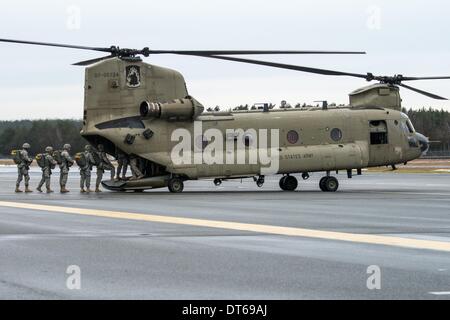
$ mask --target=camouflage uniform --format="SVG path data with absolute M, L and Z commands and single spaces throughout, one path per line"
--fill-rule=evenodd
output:
M 131 180 L 134 180 L 143 178 L 144 176 L 140 170 L 138 164 L 138 160 L 137 156 L 134 156 L 134 155 L 130 157 L 130 168 L 132 172 L 132 175 Z
M 80 167 L 80 186 L 81 192 L 85 192 L 84 186 L 85 188 L 86 186 L 86 192 L 91 192 L 90 188 L 91 174 L 92 167 L 95 163 L 94 159 L 91 153 L 91 150 L 90 145 L 86 145 L 88 146 L 85 146 L 85 150 L 84 155 L 86 160 L 86 164 L 84 167 Z
M 69 152 L 71 148 L 70 144 L 65 144 L 61 153 L 61 164 L 59 165 L 60 169 L 60 181 L 61 193 L 65 193 L 70 191 L 66 189 L 67 179 L 68 181 L 69 168 L 73 165 L 74 161 L 70 155 Z
M 100 159 L 100 163 L 97 165 L 97 169 L 96 176 L 97 174 L 96 183 L 96 187 L 95 191 L 97 192 L 101 192 L 99 188 L 100 184 L 102 180 L 103 176 L 105 170 L 109 170 L 111 174 L 111 180 L 113 180 L 114 179 L 115 171 L 114 165 L 112 164 L 108 158 L 104 149 L 103 145 L 98 145 L 98 155 Z
M 17 164 L 18 170 L 18 177 L 16 183 L 16 188 L 15 192 L 21 192 L 23 191 L 19 189 L 21 181 L 24 179 L 25 188 L 25 192 L 31 192 L 33 191 L 29 189 L 29 183 L 30 179 L 29 172 L 29 167 L 33 160 L 29 158 L 27 149 L 31 148 L 30 147 L 29 143 L 24 143 L 23 148 L 20 152 L 21 163 Z
M 127 168 L 129 164 L 129 160 L 128 155 L 121 151 L 118 151 L 117 154 L 117 159 L 118 165 L 116 173 L 116 180 L 121 180 L 119 179 L 125 180 L 126 178 L 126 176 Z
M 42 177 L 37 189 L 39 192 L 43 192 L 42 191 L 41 187 L 45 184 L 47 190 L 47 194 L 48 193 L 54 192 L 51 190 L 51 179 L 52 169 L 54 169 L 57 163 L 52 156 L 53 150 L 53 148 L 49 147 L 45 148 L 46 153 L 44 154 L 45 160 L 45 166 L 41 169 L 42 171 Z

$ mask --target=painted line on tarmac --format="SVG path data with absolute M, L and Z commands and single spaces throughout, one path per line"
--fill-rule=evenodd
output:
M 450 291 L 443 291 L 439 292 L 429 292 L 429 294 L 436 295 L 450 295 Z
M 450 252 L 450 242 L 407 238 L 366 234 L 360 234 L 318 230 L 290 227 L 224 221 L 177 217 L 159 215 L 114 211 L 69 207 L 56 206 L 50 205 L 42 205 L 27 203 L 0 201 L 0 206 L 21 209 L 64 213 L 88 216 L 130 220 L 163 223 L 204 227 L 252 232 L 288 236 L 340 241 L 369 244 L 390 246 L 417 249 L 433 250 Z

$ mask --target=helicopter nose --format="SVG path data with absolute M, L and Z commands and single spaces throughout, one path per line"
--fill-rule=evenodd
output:
M 419 145 L 423 155 L 425 155 L 427 152 L 429 148 L 430 142 L 429 144 L 429 139 L 422 134 L 416 132 L 415 135 L 419 143 Z

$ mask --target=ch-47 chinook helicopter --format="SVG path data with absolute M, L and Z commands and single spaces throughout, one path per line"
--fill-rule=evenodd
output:
M 333 171 L 346 170 L 349 179 L 354 169 L 359 176 L 363 168 L 404 163 L 417 158 L 428 149 L 429 143 L 426 137 L 416 132 L 410 120 L 401 110 L 400 86 L 435 99 L 446 99 L 434 94 L 405 85 L 403 81 L 441 79 L 450 79 L 450 77 L 432 77 L 376 76 L 370 73 L 359 74 L 233 57 L 229 55 L 260 54 L 355 54 L 364 52 L 296 51 L 186 51 L 122 49 L 118 47 L 100 48 L 4 39 L 0 42 L 40 45 L 107 52 L 108 56 L 80 62 L 74 65 L 85 66 L 85 91 L 82 136 L 93 145 L 103 144 L 106 152 L 113 156 L 119 150 L 140 160 L 143 177 L 135 180 L 103 181 L 104 188 L 118 191 L 150 189 L 168 187 L 171 192 L 182 192 L 185 180 L 214 179 L 214 184 L 219 185 L 223 180 L 253 177 L 258 186 L 263 186 L 266 163 L 257 158 L 254 162 L 249 161 L 251 151 L 265 151 L 269 160 L 276 160 L 277 168 L 270 174 L 282 174 L 279 184 L 282 190 L 293 191 L 299 184 L 293 173 L 302 173 L 302 178 L 306 180 L 311 172 L 325 172 L 319 183 L 321 191 L 336 191 L 339 185 L 338 180 L 329 173 Z M 332 108 L 325 104 L 320 108 L 270 110 L 266 105 L 259 110 L 220 112 L 205 112 L 202 104 L 188 94 L 184 78 L 179 72 L 143 62 L 140 55 L 147 57 L 154 54 L 174 54 L 204 57 L 326 75 L 355 77 L 380 82 L 349 93 L 350 101 L 349 106 Z M 180 142 L 172 136 L 179 128 L 190 135 L 188 159 L 192 159 L 206 151 L 209 144 L 216 143 L 215 155 L 226 157 L 230 154 L 234 161 L 238 155 L 233 151 L 245 151 L 244 161 L 227 163 L 186 161 L 174 161 L 173 151 Z M 258 137 L 256 132 L 265 130 L 276 131 L 277 135 L 270 137 L 265 145 L 255 143 Z M 211 139 L 207 135 L 208 130 L 224 134 L 219 142 L 217 136 Z M 201 123 L 201 130 L 196 130 L 197 123 Z

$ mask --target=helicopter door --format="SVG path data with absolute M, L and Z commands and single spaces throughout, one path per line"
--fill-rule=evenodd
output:
M 389 154 L 389 140 L 388 133 L 387 124 L 385 120 L 370 120 L 369 123 L 369 135 L 370 149 L 370 158 L 369 165 L 383 165 L 387 163 Z

